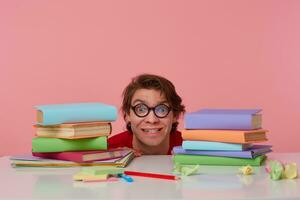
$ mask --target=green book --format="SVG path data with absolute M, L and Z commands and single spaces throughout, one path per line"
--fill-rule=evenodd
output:
M 54 152 L 75 151 L 96 150 L 107 150 L 107 138 L 106 136 L 102 136 L 100 137 L 91 138 L 75 139 L 69 139 L 53 138 L 49 138 L 37 137 L 32 139 L 32 152 Z
M 236 158 L 228 157 L 212 156 L 196 155 L 192 155 L 176 154 L 173 159 L 174 163 L 184 165 L 211 165 L 232 166 L 241 166 L 245 165 L 258 166 L 262 165 L 264 160 L 266 159 L 266 155 L 262 155 L 257 157 L 253 159 L 247 158 Z
M 94 166 L 92 167 L 83 167 L 80 172 L 85 175 L 93 175 L 110 174 L 120 174 L 124 173 L 124 168 L 117 167 L 111 166 Z

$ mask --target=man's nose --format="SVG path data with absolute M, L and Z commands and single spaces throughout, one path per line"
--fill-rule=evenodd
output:
M 155 114 L 153 110 L 150 110 L 149 114 L 146 116 L 146 121 L 152 123 L 154 123 L 159 121 L 159 119 Z

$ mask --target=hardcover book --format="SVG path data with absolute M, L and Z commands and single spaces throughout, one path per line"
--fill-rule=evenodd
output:
M 200 130 L 182 130 L 182 138 L 185 140 L 199 140 L 212 141 L 219 142 L 238 143 L 254 143 L 267 141 L 266 133 L 267 131 L 262 129 L 254 130 L 202 130 L 198 129 Z
M 32 139 L 32 152 L 55 152 L 72 151 L 76 151 L 97 150 L 106 150 L 107 148 L 107 137 L 105 136 L 100 136 L 102 137 L 88 138 L 77 139 L 69 140 L 71 139 L 51 138 L 37 137 Z
M 186 150 L 179 146 L 173 148 L 173 154 L 179 154 L 198 155 L 217 156 L 229 157 L 246 158 L 255 158 L 258 156 L 266 154 L 273 151 L 271 149 L 272 146 L 268 145 L 253 145 L 252 147 L 247 150 L 243 151 L 217 151 L 195 150 Z
M 32 155 L 38 157 L 50 159 L 54 159 L 71 161 L 76 162 L 87 162 L 101 160 L 106 160 L 110 159 L 119 158 L 126 156 L 127 154 L 131 152 L 131 150 L 113 149 L 115 150 L 99 151 L 83 151 L 63 152 L 56 152 L 44 153 L 32 152 Z
M 134 158 L 135 157 L 133 151 L 132 151 L 125 156 L 120 158 L 98 161 L 86 162 L 80 163 L 69 161 L 60 160 L 52 159 L 46 159 L 30 155 L 12 156 L 10 158 L 12 167 L 67 167 L 88 166 L 111 166 L 126 167 Z
M 251 143 L 240 144 L 230 143 L 217 142 L 201 141 L 183 141 L 182 146 L 183 149 L 190 150 L 211 150 L 230 151 L 241 151 L 249 149 L 252 145 Z
M 115 121 L 117 117 L 117 111 L 116 107 L 109 105 L 101 103 L 73 103 L 71 104 L 58 104 L 44 105 L 36 106 L 37 114 L 37 124 L 42 125 L 55 125 L 65 123 L 87 122 L 94 121 L 106 121 L 108 122 Z
M 258 166 L 262 165 L 265 159 L 266 159 L 266 155 L 262 155 L 252 159 L 246 158 L 239 158 L 223 157 L 215 156 L 195 155 L 190 155 L 176 154 L 173 159 L 174 163 L 182 165 L 212 165 L 233 166 L 243 166 L 245 165 Z
M 257 129 L 261 128 L 262 124 L 262 117 L 260 113 L 261 109 L 202 109 L 196 112 L 187 113 L 184 120 L 186 129 L 218 129 L 241 130 L 250 130 Z
M 61 138 L 72 139 L 85 138 L 92 137 L 105 136 L 109 136 L 111 132 L 112 128 L 111 127 L 111 123 L 107 122 L 83 122 L 79 123 L 69 123 L 57 125 L 50 125 L 46 126 L 40 125 L 35 125 L 36 131 L 36 136 L 41 137 L 50 137 Z

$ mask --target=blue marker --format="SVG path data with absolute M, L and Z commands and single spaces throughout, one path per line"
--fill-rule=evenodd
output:
M 133 182 L 133 178 L 127 175 L 123 174 L 118 174 L 118 176 L 122 178 L 127 182 Z

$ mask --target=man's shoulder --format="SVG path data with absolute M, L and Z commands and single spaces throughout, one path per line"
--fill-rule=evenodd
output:
M 177 146 L 182 144 L 183 138 L 182 140 L 182 135 L 180 131 L 176 131 L 172 133 L 171 132 L 170 137 L 172 146 Z
M 119 133 L 112 136 L 108 138 L 109 149 L 110 148 L 124 147 L 124 146 L 132 148 L 132 141 L 133 135 L 129 131 L 125 131 L 120 133 Z

